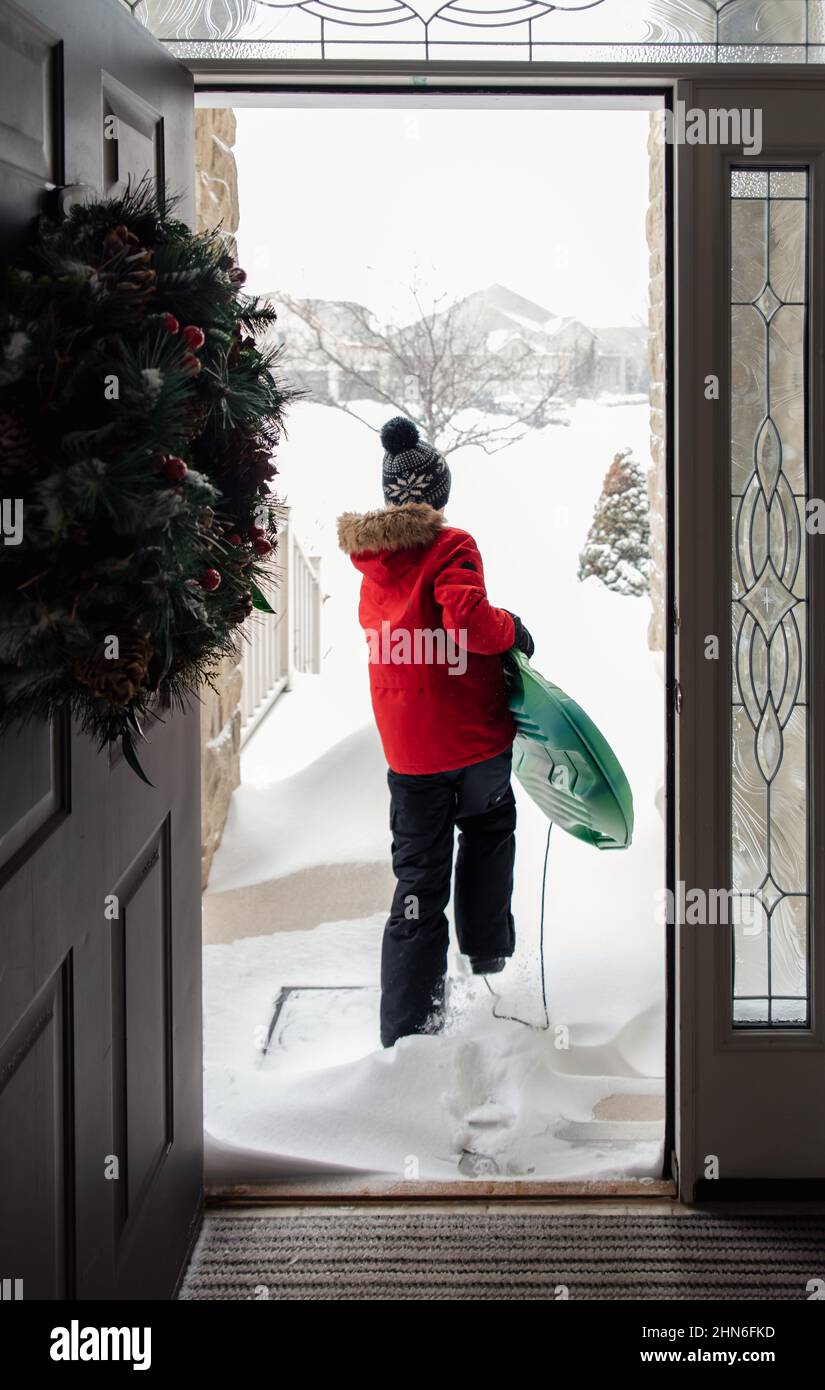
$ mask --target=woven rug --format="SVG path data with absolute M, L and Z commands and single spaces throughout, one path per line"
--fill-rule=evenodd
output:
M 550 1300 L 566 1297 L 581 1300 L 805 1300 L 807 1281 L 822 1276 L 825 1265 L 825 1217 L 771 1217 L 700 1214 L 572 1214 L 408 1211 L 359 1213 L 351 1211 L 262 1214 L 208 1214 L 179 1296 L 183 1300 Z

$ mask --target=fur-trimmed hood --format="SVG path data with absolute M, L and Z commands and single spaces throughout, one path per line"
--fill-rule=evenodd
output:
M 435 540 L 444 524 L 443 514 L 425 502 L 409 502 L 364 513 L 345 513 L 337 519 L 339 546 L 348 555 L 404 550 L 429 545 Z

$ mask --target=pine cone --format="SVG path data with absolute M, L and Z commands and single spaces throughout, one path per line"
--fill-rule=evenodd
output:
M 109 231 L 104 238 L 103 243 L 104 252 L 111 257 L 127 250 L 132 251 L 140 247 L 140 242 L 137 236 L 122 223 Z
M 147 294 L 155 291 L 157 282 L 157 276 L 155 271 L 150 269 L 146 270 L 134 269 L 126 277 L 116 280 L 114 286 L 115 293 L 142 293 Z
M 101 270 L 101 276 L 107 284 L 110 292 L 118 294 L 137 294 L 146 295 L 154 292 L 157 285 L 157 274 L 151 267 L 153 252 L 143 246 L 136 235 L 122 225 L 109 231 L 103 241 L 103 251 L 108 260 Z
M 261 442 L 257 432 L 240 427 L 225 439 L 220 441 L 221 447 L 220 453 L 214 451 L 209 459 L 218 484 L 227 492 L 260 490 L 269 481 L 274 477 L 277 471 L 272 461 L 270 449 Z
M 19 417 L 6 410 L 0 410 L 0 473 L 8 474 L 28 471 L 36 464 L 36 458 L 27 431 Z
M 72 666 L 72 673 L 75 680 L 86 687 L 95 698 L 104 700 L 114 708 L 122 708 L 135 696 L 146 677 L 154 653 L 151 643 L 146 635 L 133 629 L 117 634 L 119 655 L 115 657 L 106 657 L 103 647 L 93 655 L 76 660 Z
M 242 624 L 254 611 L 253 597 L 251 591 L 245 590 L 229 610 L 227 615 L 230 622 L 234 625 Z

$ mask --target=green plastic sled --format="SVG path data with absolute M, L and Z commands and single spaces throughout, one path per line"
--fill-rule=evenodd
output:
M 621 849 L 630 846 L 633 829 L 633 802 L 631 789 L 618 759 L 591 720 L 574 700 L 531 668 L 526 657 L 514 648 L 510 654 L 518 664 L 519 682 L 508 703 L 518 728 L 513 750 L 513 769 L 524 788 L 548 818 L 572 835 L 600 849 Z

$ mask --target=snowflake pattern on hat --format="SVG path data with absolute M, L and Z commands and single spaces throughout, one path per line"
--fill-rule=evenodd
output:
M 385 502 L 390 505 L 402 505 L 409 502 L 425 502 L 437 509 L 445 506 L 450 494 L 451 474 L 445 459 L 437 450 L 419 440 L 416 425 L 402 417 L 396 417 L 384 426 L 381 433 L 382 441 L 387 447 L 384 455 L 382 480 Z

